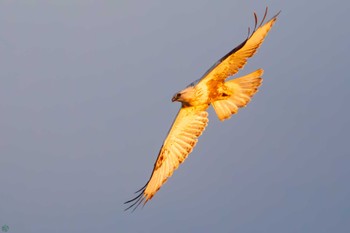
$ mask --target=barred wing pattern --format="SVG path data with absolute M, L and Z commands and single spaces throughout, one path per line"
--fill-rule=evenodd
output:
M 160 188 L 187 157 L 191 153 L 197 142 L 198 138 L 202 133 L 207 125 L 208 121 L 208 114 L 206 110 L 210 105 L 201 105 L 203 106 L 182 107 L 179 111 L 177 116 L 174 121 L 172 126 L 168 133 L 168 135 L 161 148 L 157 159 L 154 165 L 154 168 L 150 179 L 145 186 L 135 193 L 139 193 L 137 197 L 127 202 L 132 204 L 125 210 L 132 208 L 136 209 L 141 203 L 146 204 L 147 201 L 151 199 Z

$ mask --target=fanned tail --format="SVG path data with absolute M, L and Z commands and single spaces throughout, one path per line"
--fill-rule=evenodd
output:
M 245 107 L 250 101 L 253 95 L 258 91 L 258 87 L 261 85 L 262 81 L 263 69 L 259 69 L 251 73 L 242 77 L 238 78 L 225 82 L 225 84 L 232 93 L 227 99 L 223 100 L 219 100 L 212 103 L 215 111 L 219 119 L 222 121 L 230 118 L 232 114 L 237 113 L 239 108 Z

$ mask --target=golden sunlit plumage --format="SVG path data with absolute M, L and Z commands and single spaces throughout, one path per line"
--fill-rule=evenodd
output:
M 152 198 L 155 193 L 167 179 L 167 178 L 171 176 L 175 169 L 185 160 L 196 144 L 199 136 L 201 135 L 208 123 L 207 112 L 208 105 L 201 105 L 203 106 L 188 107 L 184 107 L 180 109 L 171 129 L 161 149 L 155 164 L 153 175 L 149 181 L 147 186 L 144 191 L 146 201 Z
M 225 85 L 230 92 L 229 98 L 212 102 L 213 107 L 218 117 L 221 121 L 225 120 L 231 117 L 232 114 L 236 114 L 239 108 L 245 107 L 250 101 L 252 96 L 258 91 L 258 87 L 261 85 L 262 81 L 263 70 L 260 69 L 242 77 L 238 78 L 225 82 Z
M 225 79 L 237 73 L 246 63 L 248 58 L 252 57 L 263 42 L 269 31 L 275 22 L 279 13 L 265 24 L 263 23 L 267 14 L 267 7 L 265 14 L 259 26 L 257 26 L 257 17 L 254 12 L 255 22 L 255 26 L 251 35 L 243 42 L 227 54 L 217 62 L 198 80 L 190 84 L 188 87 L 174 95 L 172 101 L 177 101 L 183 103 L 171 127 L 158 155 L 151 177 L 144 187 L 137 191 L 138 195 L 133 199 L 125 203 L 132 203 L 126 210 L 132 208 L 136 209 L 141 203 L 146 204 L 154 195 L 192 151 L 196 144 L 199 137 L 207 126 L 208 118 L 207 108 L 212 104 L 217 115 L 220 120 L 224 120 L 230 118 L 232 114 L 238 113 L 238 109 L 246 106 L 257 91 L 262 82 L 263 69 L 259 69 L 245 76 L 231 80 L 225 82 Z

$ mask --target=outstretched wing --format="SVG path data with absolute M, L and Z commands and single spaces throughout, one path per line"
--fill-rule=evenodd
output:
M 174 121 L 172 126 L 168 133 L 168 135 L 161 148 L 157 159 L 154 165 L 154 168 L 151 177 L 144 187 L 137 191 L 138 196 L 131 200 L 126 202 L 131 204 L 126 210 L 131 208 L 134 206 L 135 210 L 143 201 L 144 204 L 153 197 L 160 188 L 187 157 L 191 153 L 197 142 L 198 138 L 202 133 L 207 125 L 208 121 L 208 114 L 206 110 L 209 105 L 201 105 L 203 106 L 182 107 L 179 111 L 177 116 Z
M 239 69 L 243 68 L 247 61 L 247 59 L 253 56 L 261 45 L 268 33 L 271 28 L 275 22 L 280 12 L 276 14 L 273 18 L 263 25 L 263 23 L 266 17 L 268 8 L 267 7 L 264 16 L 259 26 L 257 26 L 258 22 L 256 13 L 254 13 L 255 21 L 255 26 L 253 31 L 251 35 L 248 35 L 248 38 L 235 48 L 223 57 L 210 68 L 202 77 L 199 83 L 206 83 L 210 80 L 223 81 L 227 78 L 237 73 Z

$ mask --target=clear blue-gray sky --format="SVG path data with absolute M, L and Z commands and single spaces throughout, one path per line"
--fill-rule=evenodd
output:
M 42 233 L 83 232 L 238 232 L 242 233 L 265 232 L 350 233 L 350 159 L 349 152 L 350 110 L 349 43 L 350 39 L 349 16 L 350 4 L 346 1 L 181 1 L 96 1 L 90 0 L 68 1 L 15 1 L 1 0 L 0 7 L 0 226 L 7 225 L 10 232 Z M 265 6 L 269 6 L 269 17 L 282 10 L 278 20 L 259 51 L 240 74 L 245 74 L 259 68 L 265 69 L 263 85 L 251 103 L 228 121 L 219 122 L 212 109 L 209 111 L 210 123 L 192 154 L 145 207 L 131 214 L 123 211 L 123 202 L 133 197 L 133 193 L 148 180 L 160 147 L 180 105 L 171 101 L 172 95 L 199 77 L 218 59 L 246 38 L 248 26 L 254 26 L 253 12 L 263 15 Z

